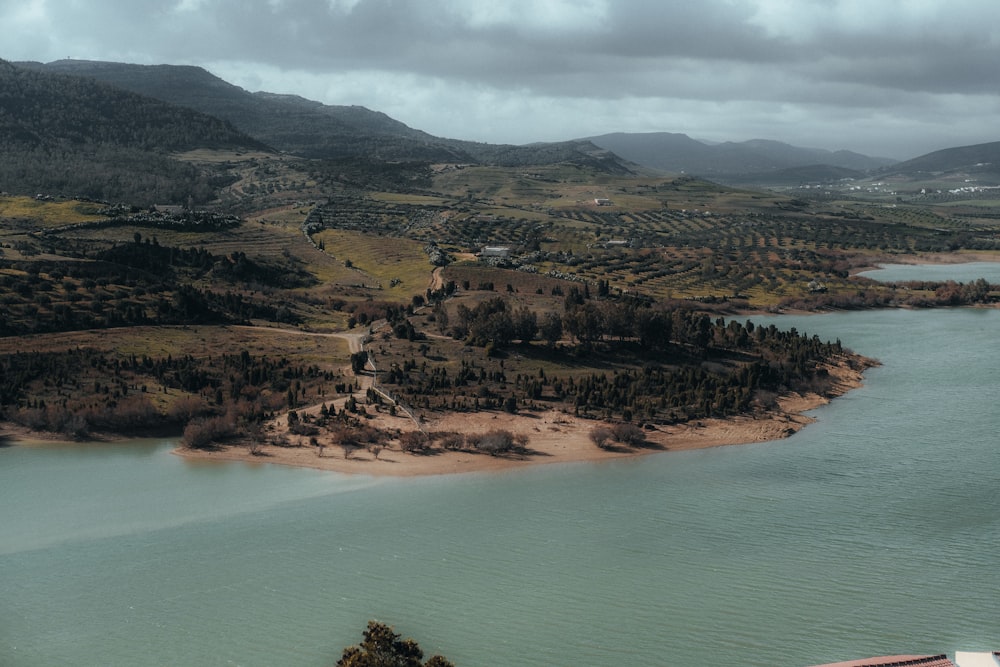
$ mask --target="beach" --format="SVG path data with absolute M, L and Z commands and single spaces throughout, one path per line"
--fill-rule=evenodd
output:
M 452 451 L 435 448 L 427 453 L 410 453 L 402 451 L 396 442 L 387 446 L 376 456 L 364 449 L 356 449 L 346 458 L 341 447 L 325 444 L 323 435 L 316 437 L 322 448 L 310 444 L 310 437 L 288 434 L 287 418 L 272 420 L 266 427 L 269 442 L 284 441 L 286 445 L 262 444 L 254 454 L 248 446 L 234 445 L 212 450 L 195 450 L 178 446 L 174 453 L 192 459 L 278 464 L 373 476 L 411 476 L 500 471 L 532 465 L 577 462 L 594 462 L 668 452 L 769 441 L 787 437 L 815 420 L 804 413 L 827 403 L 830 399 L 862 385 L 862 371 L 845 362 L 827 367 L 834 382 L 826 395 L 790 393 L 779 398 L 775 409 L 761 415 L 699 420 L 679 425 L 659 425 L 645 428 L 646 443 L 635 447 L 616 446 L 605 449 L 597 447 L 589 436 L 593 428 L 604 425 L 603 421 L 582 418 L 556 410 L 509 414 L 504 412 L 450 413 L 431 412 L 422 416 L 421 425 L 425 432 L 485 433 L 492 430 L 505 430 L 528 438 L 525 451 L 497 456 L 469 451 Z M 383 410 L 372 415 L 367 424 L 378 429 L 408 431 L 417 430 L 417 424 L 407 417 L 391 415 Z M 320 405 L 299 411 L 300 415 L 319 411 Z

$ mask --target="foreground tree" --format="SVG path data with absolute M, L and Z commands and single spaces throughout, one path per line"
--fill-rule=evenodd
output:
M 411 639 L 402 640 L 391 627 L 376 621 L 369 621 L 360 645 L 345 648 L 340 660 L 336 663 L 337 667 L 454 667 L 453 663 L 438 655 L 431 657 L 426 663 L 422 663 L 423 653 L 416 642 Z

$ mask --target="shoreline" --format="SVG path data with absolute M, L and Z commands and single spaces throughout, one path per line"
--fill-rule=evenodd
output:
M 645 432 L 648 443 L 633 447 L 598 448 L 588 436 L 592 428 L 605 424 L 600 420 L 579 418 L 554 409 L 541 412 L 511 414 L 496 412 L 434 414 L 423 423 L 427 431 L 485 432 L 494 429 L 504 429 L 529 438 L 526 453 L 506 456 L 436 449 L 426 454 L 405 453 L 396 446 L 383 449 L 377 459 L 368 451 L 360 449 L 346 459 L 338 446 L 326 445 L 323 455 L 302 436 L 288 436 L 287 431 L 276 434 L 291 438 L 290 446 L 263 444 L 255 456 L 246 446 L 237 444 L 214 450 L 194 450 L 178 446 L 172 453 L 188 460 L 274 464 L 380 477 L 408 477 L 483 472 L 499 472 L 530 466 L 558 463 L 588 463 L 644 456 L 649 454 L 764 442 L 787 438 L 816 420 L 804 413 L 826 404 L 835 398 L 863 385 L 863 371 L 877 364 L 874 360 L 864 360 L 863 368 L 856 369 L 843 362 L 828 368 L 833 382 L 826 395 L 793 393 L 778 398 L 778 408 L 764 415 L 706 419 L 684 424 L 656 427 Z M 411 420 L 379 413 L 368 423 L 377 428 L 415 430 Z
M 640 457 L 652 454 L 783 440 L 817 420 L 805 414 L 863 385 L 863 372 L 879 362 L 862 357 L 856 367 L 844 360 L 827 368 L 833 381 L 824 395 L 791 393 L 777 398 L 777 408 L 762 414 L 703 419 L 676 425 L 657 425 L 645 431 L 646 443 L 631 448 L 621 445 L 606 449 L 597 448 L 588 435 L 593 428 L 607 424 L 602 420 L 576 417 L 556 409 L 510 414 L 504 412 L 436 413 L 423 421 L 425 431 L 452 431 L 462 433 L 482 433 L 499 428 L 529 438 L 525 452 L 500 456 L 468 451 L 434 449 L 427 453 L 405 453 L 397 445 L 385 447 L 376 459 L 368 450 L 358 449 L 347 459 L 340 448 L 329 443 L 322 452 L 308 443 L 309 437 L 289 435 L 280 418 L 270 421 L 269 437 L 287 439 L 290 445 L 263 444 L 255 455 L 244 443 L 235 443 L 212 450 L 190 449 L 179 445 L 170 453 L 192 461 L 240 462 L 253 465 L 270 464 L 316 469 L 345 474 L 379 477 L 409 477 L 505 471 L 530 466 L 560 463 L 588 463 Z M 0 446 L 74 446 L 92 442 L 126 442 L 131 437 L 97 433 L 83 443 L 56 434 L 36 431 L 8 422 L 0 423 Z M 383 430 L 416 431 L 413 420 L 379 411 L 367 424 Z M 319 410 L 320 405 L 299 410 L 299 414 Z

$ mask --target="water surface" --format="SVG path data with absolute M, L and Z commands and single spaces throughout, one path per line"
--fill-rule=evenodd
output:
M 993 284 L 1000 284 L 1000 262 L 968 262 L 970 263 L 929 265 L 895 264 L 885 264 L 876 269 L 859 273 L 859 275 L 882 282 L 929 281 L 946 281 L 951 280 L 964 283 L 969 283 L 981 278 Z
M 0 542 L 0 665 L 332 665 L 345 645 L 357 642 L 368 618 L 383 620 L 459 665 L 803 665 L 883 654 L 1000 649 L 1000 453 L 995 405 L 1000 367 L 1000 310 L 864 311 L 778 319 L 778 323 L 843 343 L 884 363 L 866 374 L 866 386 L 812 413 L 819 421 L 787 440 L 594 464 L 551 465 L 513 472 L 396 480 L 358 477 L 264 465 L 192 464 L 169 454 L 170 442 L 0 449 L 0 500 L 5 510 Z

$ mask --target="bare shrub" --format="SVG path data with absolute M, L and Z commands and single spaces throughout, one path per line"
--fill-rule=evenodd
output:
M 205 404 L 199 397 L 193 396 L 184 396 L 173 401 L 166 410 L 166 416 L 168 420 L 174 423 L 188 423 L 205 412 L 206 408 Z
M 608 428 L 604 426 L 599 426 L 592 429 L 589 434 L 589 437 L 596 446 L 602 449 L 606 449 L 614 438 L 613 432 Z
M 320 430 L 315 426 L 300 421 L 293 424 L 290 424 L 288 429 L 290 434 L 304 436 L 317 436 Z
M 199 419 L 191 422 L 185 427 L 182 440 L 186 447 L 197 449 L 203 449 L 210 448 L 216 444 L 236 437 L 240 433 L 231 415 L 219 416 Z
M 416 452 L 426 450 L 429 445 L 428 437 L 423 432 L 417 431 L 402 432 L 399 437 L 400 447 L 404 452 Z
M 453 432 L 434 433 L 435 438 L 443 449 L 455 451 L 456 450 L 461 450 L 465 445 L 465 437 L 461 433 Z
M 630 423 L 621 423 L 615 424 L 612 430 L 615 440 L 629 446 L 638 446 L 646 442 L 645 434 L 640 427 Z
M 479 450 L 494 456 L 508 452 L 514 449 L 515 441 L 515 437 L 511 432 L 504 430 L 492 430 L 480 436 L 475 446 Z

